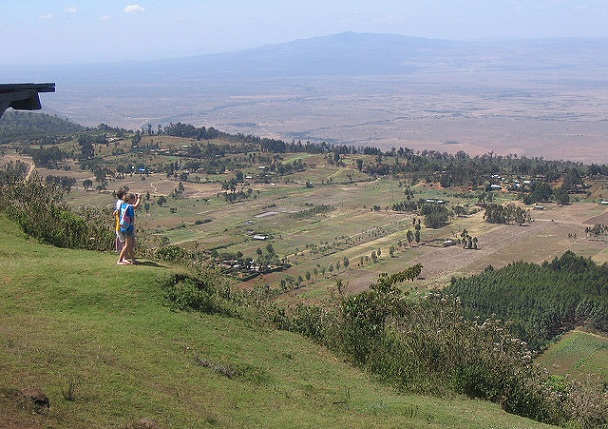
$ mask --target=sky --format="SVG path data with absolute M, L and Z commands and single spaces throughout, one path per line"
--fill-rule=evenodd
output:
M 351 31 L 362 33 L 387 33 L 435 39 L 468 40 L 491 38 L 540 38 L 561 37 L 608 38 L 608 0 L 204 0 L 1 0 L 0 64 L 19 65 L 89 63 L 172 58 L 234 51 Z

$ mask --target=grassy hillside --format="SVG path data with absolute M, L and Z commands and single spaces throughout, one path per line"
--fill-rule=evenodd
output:
M 576 330 L 567 333 L 561 337 L 559 341 L 549 347 L 538 359 L 538 363 L 547 368 L 553 373 L 559 375 L 566 375 L 570 378 L 585 380 L 587 374 L 595 374 L 599 376 L 603 379 L 604 383 L 608 383 L 608 369 L 606 365 L 608 361 L 608 337 Z
M 458 397 L 442 399 L 400 394 L 375 382 L 306 339 L 286 332 L 265 330 L 236 319 L 172 311 L 166 305 L 160 286 L 171 278 L 174 270 L 151 263 L 130 267 L 116 266 L 114 255 L 61 249 L 39 244 L 21 233 L 14 224 L 0 216 L 0 276 L 3 280 L 0 297 L 0 427 L 107 428 L 124 427 L 143 416 L 156 419 L 162 427 L 189 428 L 213 427 L 224 428 L 344 427 L 355 428 L 541 428 L 549 426 L 506 414 L 497 405 Z M 40 388 L 50 398 L 51 408 L 38 414 L 17 406 L 9 392 L 28 387 Z M 63 395 L 69 393 L 71 383 L 74 397 L 67 401 Z

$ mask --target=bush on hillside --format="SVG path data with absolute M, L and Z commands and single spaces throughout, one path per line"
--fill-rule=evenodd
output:
M 230 300 L 230 292 L 228 287 L 220 288 L 217 284 L 219 278 L 212 273 L 208 272 L 201 272 L 197 275 L 175 275 L 168 281 L 164 281 L 161 287 L 164 291 L 166 297 L 174 308 L 179 310 L 198 311 L 208 314 L 222 314 L 230 316 L 237 316 L 236 306 Z
M 608 424 L 607 399 L 600 386 L 584 386 L 568 383 L 558 386 L 533 361 L 533 355 L 526 343 L 514 338 L 499 320 L 491 317 L 483 322 L 465 317 L 465 311 L 458 299 L 436 291 L 421 299 L 414 299 L 396 287 L 397 283 L 416 278 L 423 268 L 418 265 L 391 276 L 383 275 L 369 290 L 349 296 L 341 296 L 334 302 L 323 306 L 299 304 L 294 308 L 282 308 L 274 301 L 281 291 L 267 286 L 241 291 L 232 291 L 227 287 L 217 287 L 219 279 L 208 272 L 202 278 L 178 277 L 165 286 L 166 295 L 177 308 L 242 317 L 307 336 L 373 373 L 383 381 L 405 390 L 438 395 L 454 392 L 498 403 L 508 412 L 552 424 L 584 429 Z
M 109 250 L 113 248 L 115 236 L 112 226 L 112 215 L 96 209 L 81 209 L 77 212 L 71 211 L 62 200 L 63 192 L 61 188 L 53 182 L 45 184 L 37 174 L 25 180 L 26 164 L 19 163 L 10 164 L 0 171 L 0 209 L 16 221 L 25 233 L 54 246 L 66 248 L 97 250 Z

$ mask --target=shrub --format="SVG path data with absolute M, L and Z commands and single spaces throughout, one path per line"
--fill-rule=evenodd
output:
M 198 311 L 210 314 L 215 314 L 236 315 L 235 307 L 229 301 L 229 294 L 222 294 L 214 284 L 214 276 L 210 275 L 206 276 L 204 275 L 197 277 L 186 275 L 176 275 L 162 285 L 166 297 L 176 309 L 190 311 Z
M 97 250 L 110 250 L 114 243 L 114 235 L 110 213 L 92 209 L 80 209 L 80 212 L 70 210 L 62 200 L 63 193 L 59 186 L 53 183 L 44 184 L 40 176 L 36 175 L 26 180 L 21 174 L 22 169 L 9 166 L 0 173 L 0 209 L 9 215 L 22 229 L 26 233 L 44 242 L 58 247 Z

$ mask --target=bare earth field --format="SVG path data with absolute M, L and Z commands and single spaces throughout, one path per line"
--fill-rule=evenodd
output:
M 567 250 L 590 257 L 600 263 L 605 262 L 608 243 L 600 241 L 590 241 L 585 236 L 585 227 L 595 225 L 595 219 L 588 219 L 589 214 L 597 210 L 597 204 L 578 204 L 564 207 L 552 206 L 541 212 L 534 212 L 535 219 L 531 224 L 523 226 L 505 225 L 487 225 L 482 219 L 483 211 L 466 221 L 467 229 L 473 231 L 481 226 L 484 230 L 477 235 L 480 243 L 478 250 L 467 250 L 460 246 L 440 247 L 425 245 L 414 247 L 416 255 L 407 262 L 413 264 L 418 262 L 424 265 L 420 286 L 431 287 L 441 287 L 447 284 L 452 276 L 467 276 L 479 273 L 491 264 L 495 269 L 520 260 L 533 263 L 541 263 L 559 256 Z M 358 272 L 354 279 L 349 280 L 349 291 L 362 291 L 375 281 L 374 273 Z M 603 217 L 608 213 L 604 210 Z

